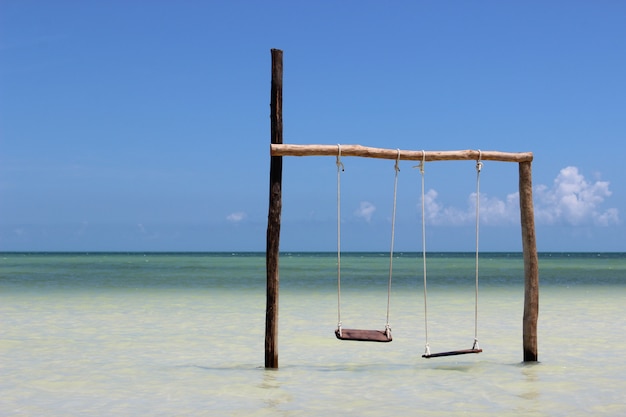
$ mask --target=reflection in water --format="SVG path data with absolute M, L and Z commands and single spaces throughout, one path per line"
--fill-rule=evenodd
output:
M 540 395 L 538 380 L 539 382 L 539 369 L 540 363 L 531 363 L 529 364 L 521 364 L 522 375 L 525 377 L 523 383 L 524 390 L 520 395 L 520 397 L 525 399 L 532 400 L 538 400 Z
M 281 405 L 289 403 L 292 398 L 281 386 L 279 379 L 280 374 L 279 370 L 271 369 L 263 369 L 262 374 L 262 380 L 259 386 L 263 391 L 262 395 L 267 409 L 271 412 L 271 415 L 279 415 L 276 413 L 284 413 L 286 412 L 280 409 Z

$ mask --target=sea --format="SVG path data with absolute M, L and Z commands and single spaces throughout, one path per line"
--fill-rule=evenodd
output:
M 522 326 L 524 296 L 523 262 L 521 253 L 480 253 L 478 297 L 475 288 L 475 253 L 428 253 L 425 295 L 422 253 L 343 253 L 341 257 L 341 297 L 337 297 L 337 253 L 284 253 L 280 255 L 280 285 L 278 339 L 279 369 L 264 369 L 266 278 L 264 253 L 0 253 L 0 416 L 458 416 L 626 416 L 626 253 L 539 253 L 540 304 L 538 327 L 538 363 L 523 363 Z M 389 343 L 342 341 L 334 337 L 341 309 L 342 327 L 383 330 L 388 317 L 394 339 Z M 426 359 L 422 357 L 427 342 L 432 353 L 471 348 L 476 335 L 482 353 Z M 393 283 L 388 294 L 390 269 Z

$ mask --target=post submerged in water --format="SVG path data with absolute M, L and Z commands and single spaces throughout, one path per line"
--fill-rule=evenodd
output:
M 278 323 L 279 279 L 279 249 L 282 201 L 282 156 L 271 156 L 270 169 L 269 204 L 266 249 L 266 317 L 265 340 L 265 368 L 278 368 Z M 271 131 L 271 144 L 283 144 L 282 103 L 283 50 L 271 49 L 272 65 L 271 96 L 270 109 Z
M 519 162 L 519 186 L 521 223 L 525 284 L 523 323 L 523 362 L 538 362 L 537 324 L 538 320 L 539 296 L 538 258 L 536 244 L 532 187 L 531 162 Z

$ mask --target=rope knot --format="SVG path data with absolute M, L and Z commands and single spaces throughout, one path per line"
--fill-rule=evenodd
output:
M 394 168 L 396 172 L 398 172 L 400 171 L 399 167 L 400 155 L 400 150 L 398 147 L 397 152 L 397 158 L 395 163 L 395 167 Z
M 481 150 L 479 149 L 478 151 L 479 155 L 476 164 L 476 168 L 477 172 L 480 172 L 482 168 L 483 164 L 481 160 Z
M 342 145 L 338 144 L 338 153 L 336 159 L 336 163 L 338 171 L 340 171 L 344 172 L 345 170 L 343 163 L 341 161 L 341 146 Z
M 418 165 L 413 167 L 414 168 L 419 168 L 421 174 L 423 175 L 425 171 L 425 152 L 426 151 L 422 150 L 422 160 Z

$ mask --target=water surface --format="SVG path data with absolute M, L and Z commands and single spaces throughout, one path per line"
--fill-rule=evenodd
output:
M 282 253 L 279 335 L 279 370 L 264 370 L 265 278 L 265 254 L 248 253 L 160 254 L 27 254 L 5 253 L 0 255 L 0 314 L 2 318 L 0 345 L 0 415 L 39 416 L 181 415 L 198 416 L 312 416 L 338 414 L 361 416 L 413 415 L 430 416 L 458 415 L 541 416 L 626 415 L 626 336 L 626 254 L 540 254 L 539 364 L 522 365 L 523 264 L 520 254 L 481 254 L 478 333 L 482 354 L 428 360 L 421 358 L 425 343 L 424 299 L 421 254 L 399 254 L 394 260 L 390 315 L 394 342 L 383 344 L 338 341 L 333 334 L 337 321 L 336 255 L 319 253 Z M 428 341 L 433 351 L 471 348 L 474 334 L 474 254 L 428 254 Z M 342 321 L 345 327 L 384 328 L 386 317 L 389 254 L 355 254 L 342 256 Z

